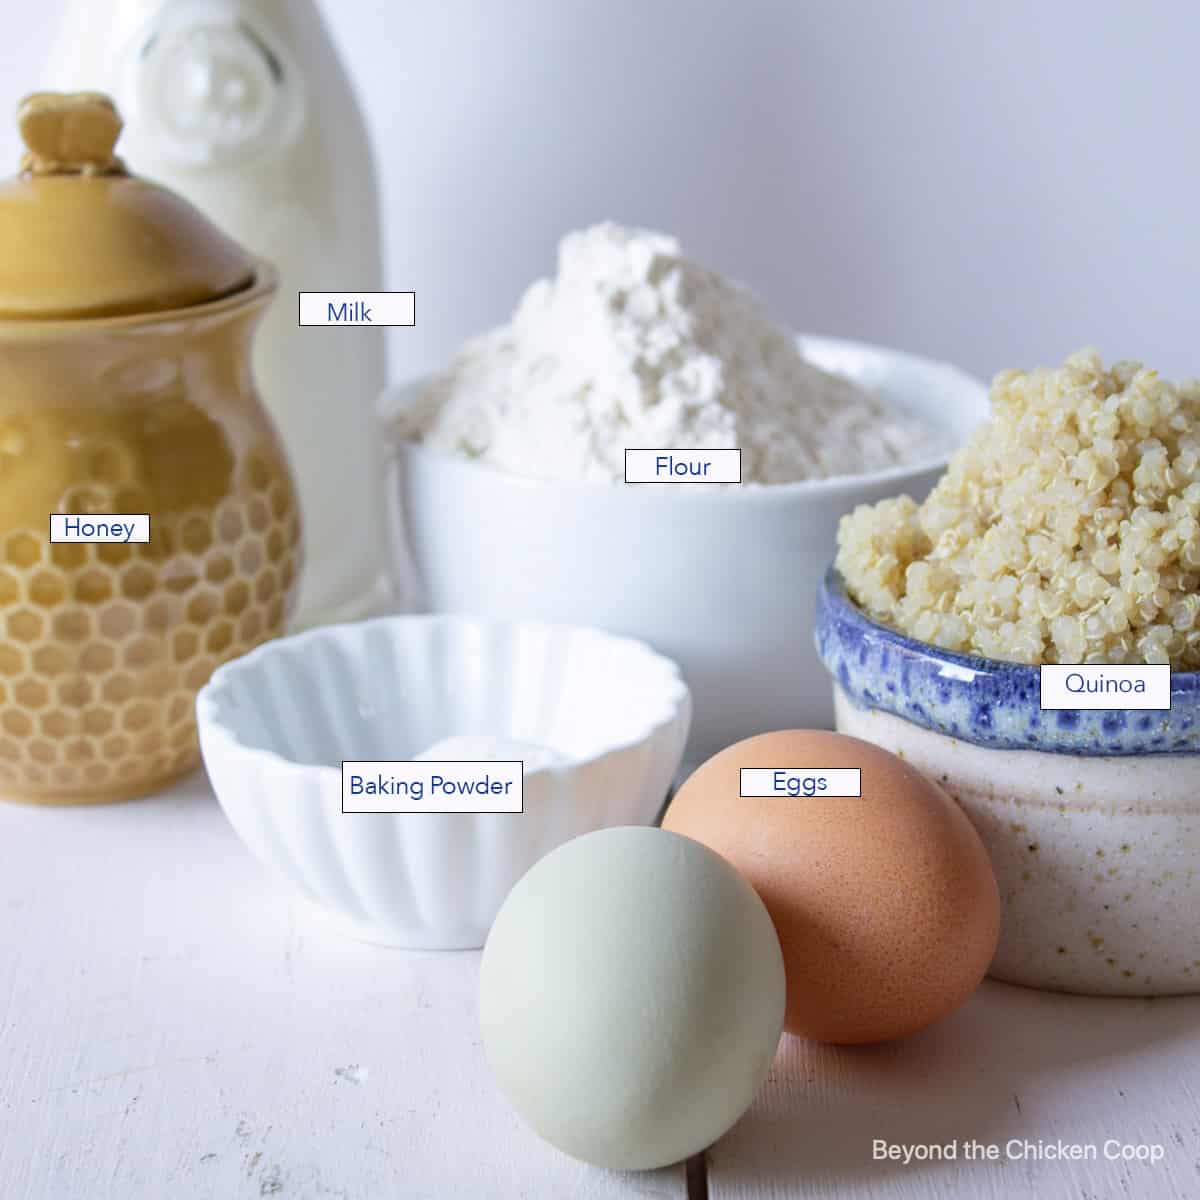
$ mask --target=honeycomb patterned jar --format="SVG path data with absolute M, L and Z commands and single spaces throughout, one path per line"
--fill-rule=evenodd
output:
M 171 322 L 108 321 L 102 336 L 80 338 L 80 324 L 0 326 L 0 674 L 0 793 L 19 799 L 65 803 L 111 800 L 146 792 L 192 769 L 198 761 L 193 699 L 216 666 L 283 631 L 297 578 L 300 534 L 297 504 L 284 456 L 254 390 L 246 366 L 252 325 L 273 286 L 265 275 L 253 293 Z M 49 542 L 49 514 L 151 514 L 148 544 Z
M 301 537 L 297 503 L 286 459 L 254 386 L 250 368 L 253 331 L 278 285 L 272 267 L 256 261 L 178 196 L 128 173 L 112 153 L 121 123 L 110 101 L 99 95 L 28 97 L 17 114 L 28 150 L 20 177 L 0 185 L 0 797 L 43 803 L 89 803 L 127 798 L 156 789 L 198 765 L 194 697 L 217 665 L 284 631 L 297 581 Z M 50 542 L 51 515 L 150 515 L 149 543 Z

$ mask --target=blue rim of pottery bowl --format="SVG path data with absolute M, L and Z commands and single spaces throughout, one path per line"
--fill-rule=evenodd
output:
M 1039 667 L 955 653 L 912 639 L 869 618 L 848 595 L 841 574 L 831 566 L 818 590 L 815 625 L 816 651 L 835 682 L 857 708 L 887 712 L 926 729 L 984 747 L 1094 756 L 1200 753 L 1200 672 L 1172 673 L 1170 710 L 1164 711 L 1124 710 L 1041 710 Z

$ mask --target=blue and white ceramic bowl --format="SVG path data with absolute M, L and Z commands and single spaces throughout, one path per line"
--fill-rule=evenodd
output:
M 1003 908 L 1001 938 L 990 974 L 1011 983 L 1087 994 L 1152 995 L 1200 992 L 1200 673 L 1174 673 L 1170 711 L 1041 711 L 1038 668 L 952 653 L 914 640 L 868 618 L 847 594 L 839 573 L 831 569 L 819 591 L 815 628 L 818 653 L 833 679 L 836 728 L 894 751 L 943 785 L 968 814 L 986 843 L 999 881 Z

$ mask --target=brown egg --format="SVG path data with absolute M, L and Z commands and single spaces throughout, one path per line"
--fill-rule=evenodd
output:
M 734 864 L 757 890 L 773 918 L 783 950 L 787 979 L 786 1030 L 827 1042 L 858 1043 L 885 1040 L 920 1030 L 960 1005 L 980 983 L 995 951 L 999 925 L 999 891 L 985 848 L 966 816 L 940 787 L 892 753 L 858 739 L 823 731 L 786 731 L 762 735 L 735 744 L 703 764 L 680 789 L 665 816 L 664 827 L 704 843 Z M 862 798 L 818 796 L 741 798 L 739 769 L 744 768 L 860 768 Z

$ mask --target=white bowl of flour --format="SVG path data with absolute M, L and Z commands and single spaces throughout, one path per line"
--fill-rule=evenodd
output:
M 988 408 L 984 385 L 951 366 L 859 343 L 784 334 L 749 293 L 685 258 L 672 238 L 605 225 L 563 239 L 557 277 L 532 285 L 509 324 L 469 343 L 444 375 L 407 386 L 391 398 L 398 417 L 396 496 L 412 608 L 586 624 L 642 638 L 681 664 L 696 703 L 689 761 L 763 730 L 833 724 L 828 685 L 812 646 L 812 597 L 835 551 L 837 521 L 854 506 L 904 492 L 921 499 Z M 624 484 L 625 448 L 741 449 L 742 485 Z

